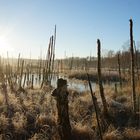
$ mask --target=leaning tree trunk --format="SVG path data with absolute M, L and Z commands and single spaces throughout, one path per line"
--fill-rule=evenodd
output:
M 98 53 L 97 51 L 98 55 L 97 53 L 98 57 L 98 82 L 99 86 L 100 94 L 102 100 L 104 112 L 106 114 L 108 114 L 107 104 L 106 99 L 104 93 L 103 84 L 102 86 L 101 72 L 101 48 L 100 41 L 98 38 L 97 43 L 98 47 L 97 45 L 98 49 Z
M 130 45 L 131 59 L 131 79 L 132 93 L 132 98 L 133 96 L 132 100 L 133 104 L 133 110 L 135 114 L 136 112 L 136 99 L 135 84 L 135 79 L 134 64 L 134 54 L 133 39 L 133 22 L 131 18 L 130 20 Z
M 99 113 L 98 115 L 99 111 L 99 107 L 97 101 L 97 97 L 96 99 L 95 93 L 93 93 L 91 84 L 88 72 L 87 74 L 89 86 L 91 93 L 90 91 L 92 99 L 95 111 L 97 123 L 99 131 L 100 139 L 101 140 L 103 140 L 103 137 L 100 123 L 99 118 Z

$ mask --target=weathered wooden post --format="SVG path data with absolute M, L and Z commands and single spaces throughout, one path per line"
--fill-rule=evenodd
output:
M 135 78 L 134 63 L 134 54 L 133 39 L 133 23 L 132 19 L 128 20 L 130 21 L 130 46 L 131 60 L 131 80 L 132 90 L 132 94 L 133 100 L 132 98 L 133 106 L 133 110 L 135 114 L 136 112 L 136 99 L 135 84 Z
M 59 79 L 58 79 L 57 83 L 57 87 L 52 93 L 52 97 L 53 95 L 56 99 L 57 104 L 58 118 L 57 120 L 59 129 L 59 133 L 61 140 L 71 140 L 71 127 L 69 119 L 68 104 L 68 94 L 69 94 L 67 90 L 67 81 L 61 78 Z

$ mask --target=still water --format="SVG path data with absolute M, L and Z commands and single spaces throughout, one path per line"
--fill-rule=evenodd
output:
M 59 78 L 63 78 L 63 79 L 67 80 L 68 85 L 68 89 L 75 90 L 81 92 L 85 92 L 90 90 L 89 87 L 88 82 L 86 81 L 74 79 L 69 79 L 68 77 L 64 76 L 59 76 Z M 42 75 L 40 81 L 37 74 L 34 74 L 34 86 L 38 87 L 39 86 L 41 85 L 42 77 Z M 55 76 L 52 77 L 51 84 L 55 89 L 57 86 L 57 82 L 58 76 L 53 75 Z M 91 82 L 93 90 L 95 89 L 96 83 L 92 82 Z M 22 85 L 24 81 L 24 76 L 22 79 Z M 32 78 L 31 74 L 29 79 L 31 80 L 31 76 Z M 27 86 L 25 83 L 25 87 Z

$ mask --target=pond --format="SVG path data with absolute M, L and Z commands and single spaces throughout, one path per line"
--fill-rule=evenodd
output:
M 74 79 L 69 79 L 68 77 L 64 76 L 59 76 L 59 78 L 63 78 L 63 79 L 67 80 L 68 85 L 68 89 L 75 90 L 81 92 L 85 92 L 90 90 L 89 87 L 88 82 L 85 80 L 79 80 L 72 78 Z M 37 74 L 34 74 L 34 86 L 39 87 L 41 85 L 42 77 L 42 75 L 40 81 Z M 58 76 L 54 75 L 52 78 L 51 84 L 55 89 L 57 86 L 57 82 Z M 96 83 L 92 82 L 91 82 L 93 90 L 95 89 Z M 22 85 L 24 81 L 24 75 L 22 79 Z M 31 80 L 32 75 L 30 75 L 29 79 Z M 25 87 L 27 86 L 25 83 Z
M 69 79 L 66 77 L 62 76 L 60 77 L 58 78 L 63 78 L 63 79 L 67 80 L 68 85 L 68 89 L 75 90 L 81 92 L 85 92 L 90 90 L 89 87 L 89 85 L 87 81 L 85 80 L 79 80 L 72 78 L 74 79 Z M 57 82 L 57 78 L 58 80 L 57 76 L 56 78 L 53 78 L 51 84 L 52 86 L 56 88 L 57 84 L 56 86 Z M 91 83 L 93 90 L 95 90 L 96 83 L 92 82 Z
M 66 76 L 59 76 L 59 78 L 63 78 L 63 79 L 67 80 L 68 85 L 68 89 L 75 90 L 79 92 L 85 92 L 90 91 L 88 81 L 84 80 L 79 80 L 74 78 L 70 79 Z M 34 86 L 36 87 L 40 87 L 41 85 L 42 79 L 42 75 L 40 80 L 39 81 L 39 76 L 36 74 L 34 74 Z M 51 84 L 55 89 L 57 86 L 57 82 L 58 76 L 56 75 L 55 74 L 52 78 Z M 120 84 L 117 82 L 111 82 L 107 83 L 103 83 L 103 85 L 106 85 L 107 84 L 113 87 L 114 87 L 115 84 Z M 94 82 L 91 81 L 91 83 L 93 91 L 95 91 L 96 87 L 96 84 L 98 83 Z M 30 82 L 31 80 L 32 75 L 29 76 Z M 24 75 L 22 79 L 22 85 L 24 80 Z M 25 87 L 27 86 L 25 83 Z

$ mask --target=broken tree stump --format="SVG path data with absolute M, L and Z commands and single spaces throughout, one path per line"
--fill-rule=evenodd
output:
M 58 117 L 57 121 L 58 125 L 59 133 L 61 140 L 70 140 L 71 138 L 71 127 L 69 119 L 68 104 L 68 94 L 69 94 L 67 90 L 67 81 L 61 78 L 59 80 L 58 78 L 57 84 L 57 88 L 52 92 L 52 96 L 54 96 L 56 100 L 57 104 Z

